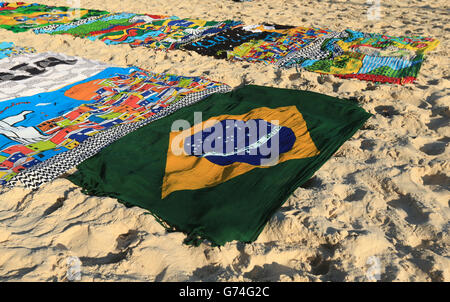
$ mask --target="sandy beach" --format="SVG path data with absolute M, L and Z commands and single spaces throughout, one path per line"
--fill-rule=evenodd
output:
M 201 0 L 184 1 L 166 0 L 107 0 L 101 1 L 81 0 L 80 7 L 118 12 L 148 13 L 216 20 L 230 19 L 241 20 L 247 24 L 268 23 L 326 28 L 333 30 L 349 29 L 392 35 L 421 35 L 440 39 L 440 45 L 427 56 L 415 83 L 406 85 L 376 84 L 354 79 L 345 79 L 294 69 L 279 71 L 272 65 L 231 62 L 180 50 L 165 52 L 140 47 L 132 48 L 127 45 L 107 45 L 100 41 L 91 41 L 64 35 L 37 35 L 32 32 L 14 33 L 0 28 L 0 40 L 35 48 L 37 52 L 49 51 L 86 58 L 121 67 L 133 65 L 156 72 L 201 76 L 236 87 L 245 84 L 313 91 L 337 97 L 354 99 L 367 111 L 374 115 L 307 183 L 297 189 L 269 222 L 257 240 L 250 244 L 231 242 L 219 248 L 204 244 L 194 247 L 183 244 L 184 233 L 168 233 L 144 208 L 128 208 L 111 198 L 91 197 L 82 193 L 80 188 L 64 178 L 59 178 L 34 191 L 21 188 L 5 189 L 0 193 L 0 281 L 67 281 L 68 258 L 75 256 L 81 261 L 81 281 L 372 281 L 374 274 L 379 281 L 450 281 L 450 71 L 450 7 L 448 1 L 381 1 L 380 19 L 369 20 L 367 13 L 370 6 L 366 0 L 343 1 L 255 0 L 248 2 Z M 73 6 L 75 1 L 39 1 L 43 4 Z

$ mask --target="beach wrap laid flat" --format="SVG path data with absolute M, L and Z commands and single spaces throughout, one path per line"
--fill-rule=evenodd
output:
M 311 177 L 364 123 L 371 115 L 350 101 L 311 92 L 255 86 L 245 86 L 228 93 L 212 95 L 202 101 L 179 110 L 173 114 L 139 129 L 112 144 L 93 157 L 77 166 L 77 172 L 67 177 L 73 182 L 83 187 L 85 192 L 97 196 L 110 196 L 130 206 L 137 206 L 147 209 L 169 230 L 181 231 L 187 234 L 186 244 L 198 244 L 205 238 L 215 245 L 221 245 L 233 240 L 248 242 L 255 241 L 269 219 L 295 189 Z
M 109 45 L 127 44 L 133 47 L 141 46 L 159 50 L 181 49 L 222 59 L 273 64 L 278 68 L 302 68 L 317 73 L 334 75 L 341 78 L 354 78 L 367 81 L 403 84 L 414 82 L 417 77 L 426 53 L 437 47 L 439 41 L 430 37 L 412 36 L 391 36 L 373 33 L 358 32 L 348 29 L 333 31 L 328 29 L 271 24 L 244 24 L 240 21 L 227 20 L 223 21 L 211 21 L 193 18 L 181 18 L 174 16 L 127 13 L 110 13 L 103 11 L 64 7 L 58 7 L 36 4 L 0 2 L 0 27 L 15 31 L 24 31 L 32 28 L 36 34 L 65 34 L 92 40 L 99 40 Z
M 277 25 L 261 24 L 231 28 L 211 36 L 203 38 L 181 46 L 181 49 L 196 51 L 199 54 L 212 56 L 218 58 L 234 60 L 242 60 L 252 62 L 259 61 L 269 63 L 273 63 L 291 52 L 302 48 L 317 38 L 330 33 L 330 31 L 320 29 Z
M 273 42 L 282 37 L 291 26 L 283 27 L 285 26 L 271 25 L 270 26 L 264 25 L 254 25 L 252 26 L 242 26 L 225 30 L 215 35 L 198 40 L 187 44 L 181 47 L 182 49 L 195 51 L 200 54 L 205 55 L 213 56 L 217 58 L 227 58 L 228 52 L 232 51 L 237 47 L 246 43 L 261 41 L 259 42 Z
M 277 66 L 281 68 L 301 67 L 307 70 L 324 74 L 331 74 L 343 78 L 356 78 L 362 80 L 400 84 L 412 83 L 417 76 L 424 59 L 424 54 L 438 47 L 439 41 L 435 39 L 424 37 L 411 37 L 407 36 L 397 37 L 375 34 L 371 34 L 349 30 L 340 32 L 332 32 L 316 39 L 303 48 L 291 52 L 276 62 Z
M 19 97 L 30 96 L 40 93 L 53 91 L 86 78 L 92 76 L 110 66 L 99 62 L 52 52 L 36 53 L 26 53 L 25 48 L 15 46 L 14 50 L 18 50 L 18 54 L 12 54 L 0 60 L 0 102 L 10 99 L 14 99 Z
M 199 77 L 189 77 L 166 74 L 156 74 L 136 67 L 119 68 L 81 58 L 52 53 L 26 54 L 0 59 L 0 185 L 22 185 L 29 188 L 35 188 L 57 177 L 85 159 L 91 156 L 113 141 L 145 124 L 169 114 L 177 109 L 195 102 L 215 92 L 229 91 L 229 86 Z
M 116 13 L 70 23 L 69 24 L 51 25 L 34 30 L 35 33 L 42 34 L 67 34 L 92 40 L 100 40 L 109 45 L 122 44 L 128 44 L 133 47 L 142 46 L 157 49 L 173 49 L 198 38 L 209 36 L 241 24 L 241 22 L 229 21 L 208 21 L 197 19 L 181 19 L 175 16 L 151 15 L 142 15 L 123 13 Z
M 106 14 L 106 11 L 92 10 L 77 8 L 73 8 L 61 6 L 59 7 L 43 5 L 44 4 L 17 2 L 0 2 L 0 28 L 4 28 L 16 32 L 22 32 L 30 29 L 37 28 L 51 24 L 68 23 L 73 21 Z

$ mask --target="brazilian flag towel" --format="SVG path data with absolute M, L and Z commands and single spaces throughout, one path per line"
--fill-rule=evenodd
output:
M 295 189 L 306 181 L 363 125 L 371 115 L 349 101 L 311 92 L 255 86 L 246 86 L 225 94 L 215 94 L 197 104 L 181 109 L 169 116 L 143 127 L 115 142 L 95 156 L 79 165 L 77 172 L 69 177 L 72 182 L 83 187 L 89 194 L 114 197 L 129 206 L 137 206 L 147 209 L 169 230 L 180 231 L 188 234 L 185 243 L 197 245 L 205 238 L 215 245 L 221 245 L 233 240 L 248 242 L 256 240 L 266 223 Z

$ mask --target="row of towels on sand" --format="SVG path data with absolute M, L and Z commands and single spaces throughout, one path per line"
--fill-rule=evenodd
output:
M 356 78 L 362 80 L 403 84 L 412 82 L 416 79 L 426 53 L 437 47 L 439 41 L 430 37 L 408 36 L 395 37 L 386 35 L 360 32 L 349 29 L 334 31 L 328 29 L 270 24 L 247 25 L 240 21 L 232 20 L 211 21 L 189 18 L 182 19 L 175 16 L 127 13 L 110 13 L 106 11 L 71 8 L 67 7 L 53 7 L 40 4 L 14 3 L 0 2 L 0 27 L 17 32 L 33 29 L 36 34 L 64 34 L 92 40 L 100 40 L 109 45 L 120 44 L 128 44 L 133 47 L 141 46 L 162 50 L 180 49 L 218 58 L 236 61 L 261 62 L 274 65 L 278 68 L 301 68 L 323 74 L 330 74 L 343 78 Z
M 159 74 L 136 67 L 120 68 L 97 62 L 56 53 L 35 53 L 32 48 L 18 47 L 11 43 L 0 43 L 0 150 L 0 181 L 4 187 L 18 185 L 34 189 L 76 167 L 78 172 L 65 177 L 82 187 L 87 194 L 112 197 L 129 206 L 138 206 L 150 211 L 163 226 L 172 231 L 181 231 L 187 234 L 185 243 L 197 245 L 206 239 L 214 245 L 221 245 L 233 240 L 248 242 L 255 241 L 269 219 L 295 189 L 311 177 L 364 123 L 371 115 L 350 101 L 310 92 L 255 86 L 246 86 L 232 90 L 229 86 L 202 77 Z

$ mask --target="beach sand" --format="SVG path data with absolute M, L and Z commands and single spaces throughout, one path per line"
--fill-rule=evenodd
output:
M 442 42 L 426 59 L 415 83 L 403 86 L 386 84 L 380 85 L 357 80 L 346 80 L 293 69 L 280 72 L 269 65 L 225 61 L 177 50 L 166 53 L 143 48 L 133 49 L 126 45 L 107 46 L 103 43 L 65 36 L 36 35 L 31 32 L 17 34 L 0 29 L 0 41 L 12 41 L 18 45 L 35 47 L 38 52 L 51 51 L 102 61 L 117 66 L 135 65 L 156 72 L 167 72 L 190 76 L 203 76 L 232 85 L 251 84 L 312 91 L 344 98 L 355 98 L 363 108 L 374 115 L 307 183 L 297 189 L 270 221 L 255 243 L 249 244 L 232 242 L 218 249 L 202 243 L 198 248 L 182 244 L 185 234 L 168 232 L 142 209 L 125 207 L 114 199 L 90 197 L 66 179 L 60 178 L 34 191 L 18 188 L 4 191 L 0 196 L 0 280 L 41 281 L 67 281 L 68 259 L 74 256 L 81 260 L 81 281 L 366 281 L 376 279 L 383 281 L 450 281 L 450 192 L 450 124 L 449 4 L 447 0 L 419 1 L 381 1 L 381 14 L 379 20 L 369 20 L 367 14 L 369 7 L 365 0 L 340 1 L 256 0 L 240 3 L 231 1 L 203 0 L 180 1 L 172 0 L 112 0 L 80 2 L 81 7 L 121 12 L 164 14 L 213 20 L 236 19 L 251 25 L 259 22 L 322 27 L 336 30 L 349 29 L 393 35 L 422 35 L 437 38 Z M 73 5 L 75 1 L 41 1 L 36 2 L 54 5 Z

